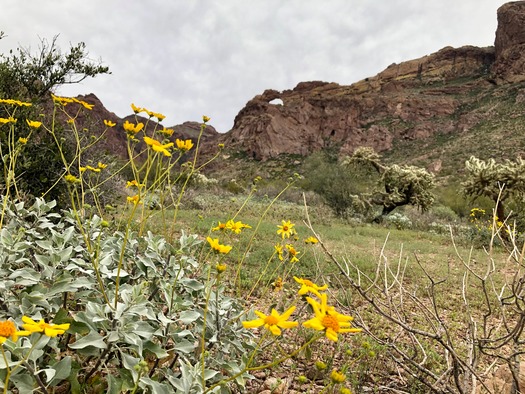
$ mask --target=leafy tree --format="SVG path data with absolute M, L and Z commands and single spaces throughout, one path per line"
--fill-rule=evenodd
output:
M 522 202 L 525 197 L 525 161 L 519 157 L 514 161 L 510 160 L 506 160 L 502 163 L 496 163 L 495 159 L 482 160 L 473 156 L 465 163 L 467 178 L 462 184 L 465 194 L 475 199 L 481 196 L 487 197 L 494 201 L 496 214 L 499 220 L 504 220 L 507 218 L 506 205 L 512 201 Z
M 427 210 L 434 202 L 434 197 L 431 190 L 434 186 L 434 176 L 422 168 L 413 166 L 393 164 L 389 166 L 381 163 L 380 157 L 372 148 L 366 147 L 357 148 L 353 155 L 348 158 L 344 161 L 344 165 L 356 165 L 373 168 L 379 177 L 379 181 L 382 190 L 377 190 L 357 196 L 357 199 L 366 206 L 378 206 L 382 208 L 381 214 L 373 220 L 379 222 L 388 214 L 398 207 L 406 205 L 413 205 L 418 207 L 423 210 Z
M 25 119 L 39 120 L 46 102 L 50 102 L 49 94 L 61 85 L 78 83 L 88 77 L 109 73 L 109 68 L 90 60 L 84 42 L 70 47 L 69 51 L 62 53 L 57 44 L 57 36 L 50 42 L 42 39 L 39 49 L 33 54 L 29 49 L 19 48 L 15 51 L 11 50 L 8 54 L 0 54 L 0 98 L 20 100 L 26 102 L 32 102 L 32 106 L 17 109 L 16 117 L 21 119 L 16 125 L 13 136 L 6 132 L 8 125 L 0 126 L 0 143 L 4 147 L 8 146 L 8 139 L 16 141 L 31 134 Z M 18 184 L 24 192 L 34 196 L 39 196 L 52 189 L 47 198 L 60 199 L 63 193 L 56 181 L 63 171 L 63 165 L 54 139 L 42 129 L 37 133 L 33 133 L 24 148 L 24 152 L 17 160 L 14 175 Z M 0 106 L 0 118 L 6 118 L 11 115 L 12 108 Z M 64 155 L 70 156 L 66 138 L 66 143 L 62 148 Z M 4 170 L 9 159 L 5 154 L 5 148 L 2 159 Z M 0 185 L 5 183 L 5 170 L 0 176 Z M 58 124 L 54 131 L 60 132 Z M 0 39 L 4 35 L 0 33 Z

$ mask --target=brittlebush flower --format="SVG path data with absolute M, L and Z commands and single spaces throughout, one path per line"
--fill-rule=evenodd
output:
M 204 123 L 206 123 L 210 121 L 210 117 L 203 115 L 203 116 L 202 118 Z
M 224 272 L 225 270 L 226 272 L 227 266 L 226 264 L 217 264 L 215 267 L 216 271 L 220 274 Z
M 144 142 L 151 147 L 154 151 L 162 153 L 166 156 L 171 156 L 171 154 L 168 150 L 168 148 L 172 147 L 174 145 L 172 142 L 167 144 L 163 144 L 156 140 L 152 138 L 148 137 L 144 137 Z
M 31 103 L 27 102 L 23 102 L 18 100 L 10 99 L 0 99 L 0 103 L 5 103 L 3 104 L 22 106 L 26 106 L 28 107 L 32 105 Z
M 185 140 L 176 139 L 175 144 L 176 142 L 177 148 L 181 151 L 189 151 L 194 146 L 193 142 L 189 139 Z
M 73 103 L 74 101 L 72 98 L 56 96 L 52 94 L 51 95 L 53 100 L 55 104 L 60 104 L 64 106 L 68 104 L 69 103 Z
M 226 223 L 223 223 L 219 221 L 217 226 L 212 228 L 211 230 L 214 231 L 222 231 L 226 229 Z
M 143 123 L 138 123 L 135 125 L 132 123 L 126 120 L 123 125 L 124 130 L 125 130 L 128 135 L 128 136 L 132 137 L 136 134 L 143 129 L 144 125 Z
M 159 130 L 158 131 L 158 132 L 167 137 L 171 137 L 173 135 L 174 131 L 175 130 L 171 129 L 164 128 Z
M 346 376 L 342 373 L 335 369 L 331 372 L 330 377 L 331 381 L 335 384 L 339 384 L 342 383 L 346 380 Z
M 282 261 L 284 260 L 283 253 L 283 246 L 279 244 L 276 244 L 274 247 L 276 252 L 277 252 L 279 260 Z
M 295 234 L 295 230 L 293 227 L 296 225 L 290 222 L 292 221 L 286 221 L 282 220 L 282 225 L 277 225 L 278 229 L 277 234 L 281 235 L 284 240 L 285 237 L 289 238 L 291 235 Z
M 211 248 L 219 253 L 224 254 L 226 254 L 230 252 L 232 248 L 232 246 L 220 244 L 218 238 L 212 239 L 211 237 L 207 237 L 207 240 L 210 245 Z
M 68 174 L 64 176 L 65 181 L 72 184 L 80 183 L 82 181 L 75 176 L 71 174 Z
M 21 320 L 25 323 L 22 325 L 24 329 L 31 333 L 40 332 L 49 337 L 55 337 L 59 335 L 63 334 L 69 329 L 70 325 L 69 323 L 61 324 L 57 324 L 47 323 L 42 319 L 38 322 L 35 321 L 27 316 L 23 316 Z
M 26 138 L 20 137 L 18 140 L 19 143 L 23 145 L 27 144 L 28 140 L 28 138 Z
M 297 257 L 297 255 L 301 253 L 294 248 L 294 246 L 290 244 L 288 244 L 285 246 L 288 252 L 290 258 L 290 262 L 293 263 L 298 262 L 299 260 Z
M 281 315 L 274 309 L 271 310 L 271 314 L 268 316 L 257 310 L 253 312 L 260 318 L 255 320 L 249 321 L 243 321 L 242 323 L 245 328 L 256 328 L 262 326 L 270 331 L 275 336 L 281 335 L 281 328 L 286 329 L 296 327 L 299 323 L 292 321 L 287 321 L 295 310 L 295 306 L 292 306 L 286 311 Z
M 284 285 L 284 283 L 281 277 L 277 277 L 275 281 L 272 284 L 275 292 L 281 291 Z
M 253 228 L 249 225 L 245 224 L 240 221 L 234 222 L 236 221 L 230 220 L 229 219 L 225 226 L 226 228 L 237 234 L 240 234 L 242 229 L 245 228 Z
M 104 124 L 108 127 L 112 127 L 116 126 L 116 123 L 109 120 L 104 120 Z
M 301 288 L 298 292 L 299 295 L 304 295 L 310 292 L 314 294 L 319 297 L 320 297 L 320 291 L 323 291 L 327 289 L 328 285 L 319 286 L 311 281 L 307 279 L 299 278 L 294 276 L 294 280 L 298 283 L 301 284 Z
M 319 242 L 318 239 L 312 236 L 311 236 L 307 238 L 303 241 L 307 244 L 315 244 Z
M 15 343 L 19 336 L 27 336 L 31 334 L 31 331 L 17 331 L 15 324 L 11 321 L 2 321 L 0 324 L 0 344 L 3 344 L 10 337 Z
M 134 103 L 131 103 L 131 107 L 135 114 L 137 114 L 141 112 L 145 111 L 145 109 L 140 107 L 135 106 Z
M 77 103 L 81 105 L 85 108 L 89 110 L 92 110 L 94 106 L 94 104 L 90 104 L 84 101 L 74 98 L 72 98 L 72 101 Z
M 42 122 L 36 121 L 31 121 L 27 119 L 26 120 L 26 121 L 29 127 L 37 129 L 42 125 Z
M 15 123 L 17 122 L 17 119 L 13 118 L 14 117 L 10 117 L 6 118 L 0 118 L 0 124 Z
M 88 166 L 87 164 L 86 169 L 91 171 L 94 172 L 98 173 L 101 172 L 101 168 L 95 168 L 89 165 Z
M 355 328 L 351 328 L 351 322 L 354 319 L 350 316 L 344 315 L 337 312 L 334 307 L 327 305 L 327 296 L 325 292 L 320 294 L 321 303 L 318 302 L 310 297 L 306 297 L 307 302 L 311 305 L 315 313 L 315 317 L 303 323 L 304 327 L 320 331 L 324 331 L 327 338 L 333 341 L 338 341 L 338 333 L 356 333 L 361 331 L 361 329 Z
M 134 195 L 136 196 L 129 196 L 128 195 L 127 200 L 129 203 L 133 203 L 135 206 L 140 203 L 140 199 L 139 195 Z

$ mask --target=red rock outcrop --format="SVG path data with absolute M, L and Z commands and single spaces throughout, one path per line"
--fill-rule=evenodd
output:
M 496 33 L 495 46 L 496 61 L 494 65 L 493 70 L 499 82 L 507 82 L 513 83 L 525 80 L 525 1 L 515 1 L 503 5 L 497 10 L 498 26 Z

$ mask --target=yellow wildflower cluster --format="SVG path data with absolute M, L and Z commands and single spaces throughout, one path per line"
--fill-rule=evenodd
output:
M 78 98 L 66 97 L 62 97 L 51 94 L 51 96 L 55 104 L 59 104 L 64 106 L 71 103 L 76 103 L 82 105 L 85 109 L 92 110 L 94 106 L 94 104 L 90 104 L 82 100 L 76 99 Z
M 228 230 L 234 233 L 239 234 L 241 233 L 242 229 L 247 228 L 249 229 L 252 228 L 250 225 L 243 223 L 240 221 L 235 222 L 235 221 L 231 219 L 224 223 L 223 223 L 219 221 L 217 226 L 212 228 L 212 231 L 223 231 Z
M 134 138 L 137 133 L 141 131 L 144 127 L 144 124 L 140 122 L 136 124 L 134 124 L 126 120 L 123 125 L 123 127 L 127 134 L 128 138 Z
M 22 107 L 23 106 L 30 107 L 32 104 L 28 102 L 23 102 L 18 100 L 10 99 L 0 99 L 0 104 L 14 105 Z
M 470 221 L 479 232 L 486 230 L 492 231 L 494 222 L 497 228 L 495 229 L 500 229 L 505 224 L 496 216 L 494 217 L 486 215 L 486 211 L 481 208 L 472 208 L 470 212 Z
M 7 118 L 0 118 L 0 125 L 3 124 L 12 123 L 16 123 L 17 121 L 17 119 L 16 119 L 11 116 Z
M 157 118 L 159 122 L 166 118 L 164 114 L 154 112 L 142 107 L 139 107 L 135 106 L 132 102 L 131 107 L 135 114 L 138 114 L 143 112 L 147 114 L 151 119 L 151 117 L 155 117 Z
M 212 239 L 211 237 L 207 237 L 207 240 L 211 248 L 217 252 L 221 254 L 227 254 L 231 251 L 232 247 L 232 246 L 227 245 L 223 245 L 219 243 L 219 239 L 218 238 Z
M 137 188 L 141 188 L 145 186 L 145 184 L 140 184 L 135 180 L 131 180 L 133 181 L 127 181 L 126 188 L 136 187 Z
M 286 238 L 290 238 L 291 235 L 295 235 L 296 233 L 295 229 L 294 228 L 295 224 L 291 223 L 291 221 L 288 221 L 282 220 L 282 225 L 277 225 L 278 229 L 277 234 L 281 235 L 284 240 L 285 236 Z
M 29 127 L 37 129 L 42 126 L 42 122 L 36 121 L 31 121 L 27 119 L 26 120 L 26 121 Z
M 194 145 L 191 139 L 184 140 L 176 139 L 175 144 L 176 142 L 177 149 L 183 152 L 191 150 L 191 149 Z
M 108 165 L 101 163 L 103 162 L 98 162 L 98 163 L 97 167 L 93 167 L 89 165 L 79 167 L 80 173 L 84 173 L 86 171 L 90 171 L 96 173 L 100 173 L 103 168 L 104 170 L 107 166 Z
M 314 317 L 302 323 L 303 327 L 313 329 L 319 331 L 323 331 L 328 339 L 334 341 L 338 341 L 338 334 L 349 333 L 356 333 L 361 331 L 361 329 L 352 327 L 351 322 L 353 318 L 336 311 L 335 307 L 329 306 L 327 301 L 328 297 L 326 293 L 320 292 L 327 289 L 328 285 L 319 286 L 309 280 L 295 277 L 294 278 L 301 286 L 298 294 L 305 295 L 311 292 L 317 299 L 307 296 L 305 298 L 312 308 L 314 312 Z M 298 322 L 288 321 L 296 307 L 292 306 L 281 315 L 273 308 L 269 316 L 259 311 L 254 312 L 259 318 L 255 320 L 245 321 L 242 323 L 245 328 L 255 328 L 263 326 L 267 329 L 274 335 L 281 335 L 281 329 L 294 327 L 298 325 Z
M 156 152 L 162 153 L 165 156 L 171 156 L 171 154 L 168 149 L 172 147 L 175 144 L 171 142 L 166 144 L 163 144 L 157 140 L 154 139 L 146 136 L 144 137 L 143 138 L 144 142 L 149 146 Z

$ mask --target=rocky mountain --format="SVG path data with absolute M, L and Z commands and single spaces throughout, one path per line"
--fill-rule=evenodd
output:
M 482 48 L 471 46 L 457 48 L 447 47 L 421 58 L 391 65 L 379 74 L 348 86 L 319 81 L 299 83 L 294 89 L 282 91 L 267 90 L 251 99 L 237 115 L 232 130 L 213 139 L 209 146 L 222 142 L 230 149 L 245 153 L 255 160 L 266 161 L 284 154 L 305 156 L 328 147 L 335 149 L 342 155 L 349 154 L 358 146 L 370 146 L 381 152 L 392 152 L 406 160 L 406 151 L 415 147 L 410 156 L 423 157 L 438 171 L 447 150 L 459 152 L 449 160 L 462 159 L 461 154 L 498 155 L 519 154 L 524 143 L 516 144 L 513 138 L 505 138 L 506 132 L 514 136 L 525 131 L 522 108 L 525 100 L 525 1 L 516 1 L 501 6 L 497 12 L 498 24 L 494 46 Z M 497 141 L 490 140 L 496 135 Z

